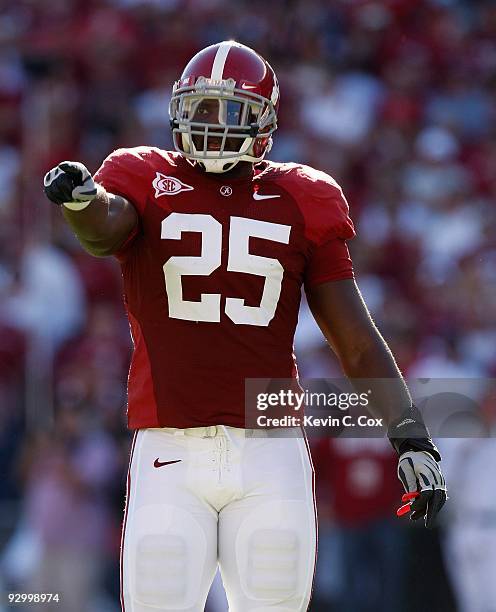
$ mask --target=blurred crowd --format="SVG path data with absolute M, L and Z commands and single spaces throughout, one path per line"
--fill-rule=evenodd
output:
M 490 377 L 496 375 L 496 214 L 496 4 L 479 0 L 49 0 L 0 0 L 0 589 L 65 590 L 65 612 L 115 612 L 118 599 L 118 552 L 128 446 L 125 424 L 125 387 L 130 351 L 129 333 L 121 300 L 120 272 L 114 260 L 95 260 L 83 253 L 56 209 L 43 197 L 42 176 L 63 159 L 81 160 L 93 172 L 113 149 L 146 144 L 171 149 L 167 110 L 171 86 L 190 57 L 205 45 L 232 37 L 256 49 L 273 64 L 281 85 L 281 107 L 271 160 L 303 162 L 333 174 L 346 193 L 359 236 L 350 244 L 358 282 L 378 325 L 406 375 L 418 377 Z M 464 476 L 451 467 L 455 485 L 443 532 L 426 533 L 392 519 L 400 494 L 392 452 L 383 440 L 321 441 L 314 449 L 320 496 L 321 550 L 313 608 L 333 612 L 389 612 L 428 611 L 495 612 L 496 595 L 490 593 L 496 533 L 496 493 L 472 487 L 473 539 L 460 531 L 464 482 L 496 456 L 492 440 L 454 444 L 447 470 L 463 456 Z M 303 304 L 296 346 L 303 377 L 335 376 L 339 369 Z M 488 420 L 496 422 L 496 410 L 488 408 Z M 210 603 L 211 612 L 219 612 L 221 604 Z

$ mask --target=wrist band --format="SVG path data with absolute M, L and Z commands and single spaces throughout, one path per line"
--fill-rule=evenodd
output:
M 88 207 L 92 200 L 88 200 L 88 201 L 79 202 L 73 201 L 75 202 L 64 202 L 63 205 L 64 206 L 68 209 L 74 211 L 80 211 Z

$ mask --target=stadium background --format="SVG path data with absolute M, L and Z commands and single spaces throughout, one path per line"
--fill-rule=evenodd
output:
M 82 252 L 58 212 L 42 195 L 42 174 L 63 159 L 82 160 L 93 172 L 113 148 L 143 144 L 170 147 L 167 107 L 171 85 L 188 59 L 203 46 L 231 37 L 255 48 L 271 62 L 279 76 L 282 97 L 279 126 L 271 159 L 304 162 L 331 173 L 344 187 L 359 234 L 350 246 L 361 288 L 377 322 L 407 376 L 489 377 L 495 374 L 496 186 L 495 90 L 496 86 L 496 7 L 493 2 L 450 0 L 335 0 L 249 0 L 0 0 L 0 590 L 68 590 L 71 594 L 59 608 L 67 612 L 115 612 L 118 599 L 118 551 L 129 438 L 124 426 L 125 384 L 131 344 L 121 299 L 119 272 L 115 261 L 93 259 Z M 323 442 L 314 451 L 319 484 L 321 539 L 313 610 L 349 612 L 487 612 L 495 610 L 494 582 L 496 525 L 496 492 L 487 483 L 496 452 L 492 439 L 453 442 L 445 464 L 452 495 L 439 529 L 429 532 L 392 516 L 400 492 L 393 453 L 383 441 Z M 329 376 L 339 371 L 303 305 L 296 344 L 301 370 L 304 376 Z M 485 418 L 494 424 L 496 410 L 488 404 Z M 209 611 L 219 612 L 223 607 L 212 598 Z

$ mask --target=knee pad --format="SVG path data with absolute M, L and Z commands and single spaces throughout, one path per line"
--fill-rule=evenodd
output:
M 124 544 L 124 580 L 129 582 L 126 586 L 133 601 L 139 604 L 165 610 L 189 609 L 197 601 L 203 576 L 207 551 L 207 540 L 201 525 L 189 514 L 182 509 L 164 505 L 141 507 L 136 513 L 126 532 Z
M 246 597 L 252 600 L 259 600 L 263 609 L 263 602 L 275 604 L 279 602 L 284 606 L 284 602 L 300 600 L 304 600 L 311 588 L 313 576 L 315 556 L 315 524 L 309 522 L 309 513 L 305 503 L 296 502 L 285 502 L 285 511 L 283 516 L 278 502 L 265 504 L 250 513 L 241 524 L 236 537 L 236 556 L 241 585 Z M 295 609 L 294 605 L 287 605 L 288 609 Z
M 294 595 L 298 587 L 298 578 L 300 555 L 300 545 L 298 535 L 295 531 L 288 529 L 260 529 L 253 532 L 248 540 L 247 559 L 247 585 L 251 596 L 257 599 L 285 599 Z
M 174 607 L 183 602 L 186 596 L 187 554 L 187 546 L 183 536 L 157 534 L 145 534 L 136 541 L 136 552 L 134 562 L 135 590 L 135 599 L 141 603 L 148 605 Z

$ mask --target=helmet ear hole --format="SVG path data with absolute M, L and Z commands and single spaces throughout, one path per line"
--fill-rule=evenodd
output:
M 253 138 L 256 137 L 259 131 L 259 126 L 257 123 L 252 123 L 250 126 L 249 136 Z

